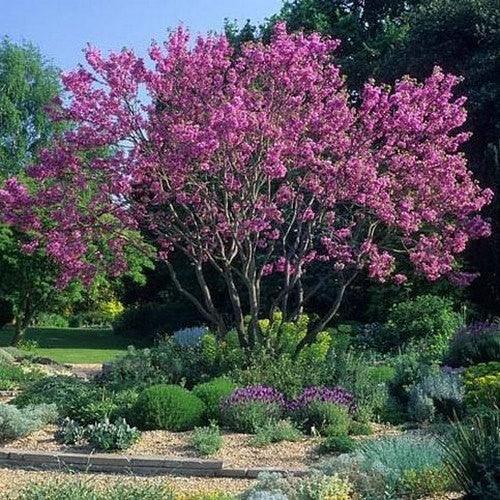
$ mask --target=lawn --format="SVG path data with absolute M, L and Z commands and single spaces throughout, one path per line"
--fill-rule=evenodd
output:
M 37 342 L 37 346 L 29 350 L 35 354 L 50 358 L 61 363 L 90 364 L 106 362 L 124 353 L 129 345 L 133 344 L 139 347 L 142 345 L 130 338 L 126 338 L 113 334 L 112 329 L 73 328 L 31 328 L 27 330 L 26 341 L 33 341 Z M 0 347 L 9 345 L 14 331 L 10 328 L 4 328 L 0 333 Z

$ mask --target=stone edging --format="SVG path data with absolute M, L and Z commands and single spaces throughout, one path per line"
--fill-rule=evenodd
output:
M 0 466 L 29 469 L 63 469 L 90 472 L 107 472 L 143 475 L 172 475 L 198 477 L 211 477 L 244 478 L 249 479 L 256 478 L 260 472 L 277 472 L 289 475 L 301 476 L 305 474 L 306 469 L 298 469 L 290 470 L 275 468 L 235 468 L 223 467 L 223 460 L 212 460 L 173 458 L 167 458 L 159 456 L 129 456 L 121 455 L 62 453 L 30 451 L 0 448 Z

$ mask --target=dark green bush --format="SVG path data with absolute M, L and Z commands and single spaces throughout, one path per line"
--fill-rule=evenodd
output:
M 198 385 L 193 388 L 192 393 L 198 397 L 204 402 L 206 409 L 206 413 L 205 417 L 207 421 L 215 420 L 220 422 L 221 412 L 221 402 L 233 392 L 237 385 L 227 377 L 220 377 Z
M 451 475 L 468 499 L 500 499 L 500 414 L 497 410 L 489 413 L 476 416 L 465 422 L 456 424 L 453 433 L 440 439 L 440 443 L 445 452 L 445 463 Z
M 162 429 L 174 431 L 183 431 L 192 429 L 202 423 L 205 410 L 205 405 L 198 397 L 191 393 L 187 389 L 174 385 L 156 385 L 146 389 L 140 394 L 136 404 L 136 417 L 137 425 L 144 429 Z
M 76 377 L 59 375 L 57 376 L 46 377 L 29 385 L 22 393 L 15 397 L 12 403 L 19 407 L 24 407 L 28 405 L 45 403 L 49 404 L 53 403 L 57 406 L 59 413 L 62 417 L 68 417 L 78 419 L 82 408 L 100 397 L 100 392 L 98 388 L 90 383 Z
M 487 322 L 481 323 L 477 322 L 469 325 L 458 330 L 450 342 L 448 351 L 445 360 L 447 365 L 454 367 L 464 367 L 481 363 L 500 360 L 500 323 L 491 323 Z
M 191 308 L 186 308 L 183 304 L 172 303 L 166 304 L 148 303 L 125 309 L 113 323 L 113 330 L 116 334 L 124 336 L 138 337 L 142 339 L 149 338 L 153 339 L 162 337 L 166 334 L 171 334 L 175 331 L 185 327 L 192 326 L 198 322 L 201 324 L 200 318 L 196 316 L 196 312 Z
M 369 435 L 373 434 L 373 429 L 370 423 L 364 422 L 360 422 L 354 420 L 350 422 L 349 430 L 349 434 L 354 436 L 358 436 Z
M 396 304 L 390 309 L 387 323 L 380 333 L 384 338 L 386 350 L 410 346 L 416 349 L 429 362 L 441 361 L 446 353 L 449 341 L 462 323 L 460 315 L 453 310 L 453 303 L 448 299 L 432 295 L 424 295 Z
M 334 434 L 326 437 L 321 443 L 318 449 L 319 452 L 323 454 L 344 453 L 349 453 L 355 450 L 356 446 L 356 442 L 350 437 L 346 435 L 340 435 Z

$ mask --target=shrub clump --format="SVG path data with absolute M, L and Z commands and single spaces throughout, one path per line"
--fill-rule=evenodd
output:
M 471 413 L 493 410 L 497 410 L 500 406 L 500 362 L 491 362 L 487 363 L 481 363 L 466 369 L 463 375 L 465 390 L 465 401 L 468 411 Z
M 333 434 L 326 437 L 321 443 L 319 447 L 318 451 L 323 454 L 344 453 L 349 453 L 355 450 L 356 446 L 356 442 L 350 437 L 346 435 L 337 435 Z
M 313 428 L 323 434 L 347 435 L 350 423 L 350 417 L 349 412 L 355 409 L 354 399 L 351 393 L 340 387 L 329 388 L 327 387 L 309 387 L 302 392 L 297 398 L 289 403 L 288 408 L 295 421 L 302 427 L 310 432 Z
M 128 448 L 139 439 L 140 433 L 137 429 L 128 425 L 125 419 L 119 419 L 115 422 L 111 423 L 106 419 L 105 421 L 89 425 L 85 431 L 85 436 L 91 446 L 103 451 L 124 450 Z
M 224 424 L 229 428 L 237 432 L 255 433 L 257 429 L 266 425 L 270 421 L 277 421 L 282 417 L 285 407 L 285 399 L 282 393 L 271 387 L 259 385 L 236 389 L 222 404 L 221 411 Z
M 58 416 L 56 405 L 39 404 L 41 405 L 29 405 L 23 408 L 18 408 L 9 404 L 0 403 L 0 440 L 4 441 L 11 440 L 26 436 L 32 432 L 41 428 L 47 424 L 55 422 Z
M 191 446 L 202 456 L 209 456 L 213 455 L 219 451 L 223 444 L 223 438 L 221 435 L 219 427 L 213 423 L 206 427 L 196 427 L 193 432 L 190 441 Z
M 253 446 L 262 447 L 273 443 L 285 441 L 293 442 L 298 441 L 303 437 L 302 434 L 294 425 L 290 420 L 281 420 L 277 422 L 270 421 L 262 427 L 257 428 L 250 442 Z
M 202 423 L 203 418 L 205 411 L 205 405 L 199 398 L 182 387 L 174 385 L 156 385 L 144 390 L 139 396 L 136 406 L 136 412 L 137 424 L 144 429 L 158 430 L 183 431 L 190 430 Z
M 466 366 L 500 360 L 500 323 L 486 322 L 475 322 L 459 329 L 451 340 L 446 357 L 446 363 L 450 366 L 455 367 Z
M 220 421 L 221 415 L 221 403 L 236 389 L 236 385 L 233 381 L 226 377 L 220 377 L 198 385 L 193 388 L 192 393 L 198 397 L 204 402 L 206 409 L 206 420 L 209 421 L 213 420 Z

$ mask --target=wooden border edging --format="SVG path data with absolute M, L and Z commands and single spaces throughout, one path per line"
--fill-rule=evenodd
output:
M 289 470 L 277 468 L 224 468 L 222 460 L 187 459 L 183 458 L 167 458 L 160 456 L 133 456 L 102 454 L 87 454 L 29 451 L 14 449 L 0 448 L 0 465 L 27 469 L 65 469 L 92 472 L 132 473 L 140 475 L 172 475 L 198 477 L 208 477 L 244 478 L 251 479 L 256 478 L 260 472 L 276 472 L 288 475 L 305 475 L 306 469 Z

